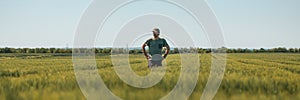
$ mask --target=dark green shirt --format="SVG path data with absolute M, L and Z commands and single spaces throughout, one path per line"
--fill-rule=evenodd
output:
M 168 46 L 168 44 L 165 39 L 161 38 L 159 38 L 155 40 L 152 38 L 150 39 L 149 39 L 144 43 L 149 47 L 149 51 L 150 55 L 161 54 L 162 54 L 162 48 Z

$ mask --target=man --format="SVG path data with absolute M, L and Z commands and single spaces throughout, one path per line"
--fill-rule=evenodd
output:
M 154 28 L 152 32 L 153 32 L 153 38 L 147 40 L 142 46 L 142 50 L 145 56 L 148 61 L 148 66 L 149 68 L 155 66 L 162 66 L 162 60 L 166 58 L 170 50 L 170 48 L 168 44 L 165 39 L 159 37 L 160 33 L 160 30 L 158 28 Z M 164 55 L 162 57 L 162 48 L 165 47 L 167 48 Z M 145 49 L 146 46 L 150 47 L 149 48 L 149 54 L 151 55 L 148 55 Z

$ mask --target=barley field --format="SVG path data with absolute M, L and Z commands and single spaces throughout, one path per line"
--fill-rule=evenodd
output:
M 227 54 L 227 65 L 224 77 L 217 93 L 214 98 L 216 100 L 249 100 L 255 100 L 259 99 L 266 100 L 300 100 L 300 54 L 280 53 L 240 53 L 235 54 Z M 71 54 L 62 55 L 58 54 L 0 54 L 0 100 L 82 100 L 86 99 L 80 89 L 78 85 L 74 74 L 72 58 Z M 156 100 L 168 94 L 175 86 L 179 77 L 181 68 L 181 60 L 178 54 L 169 55 L 166 61 L 168 66 L 165 75 L 161 81 L 153 87 L 144 89 L 136 88 L 126 84 L 120 79 L 114 70 L 110 55 L 96 55 L 96 60 L 98 71 L 106 85 L 115 95 L 125 100 Z M 211 54 L 199 54 L 201 67 L 197 85 L 189 99 L 192 100 L 198 100 L 201 96 L 206 84 L 209 75 L 211 63 Z M 133 70 L 139 75 L 143 76 L 149 74 L 150 70 L 147 67 L 147 61 L 142 55 L 136 54 L 134 55 L 130 55 L 130 63 Z

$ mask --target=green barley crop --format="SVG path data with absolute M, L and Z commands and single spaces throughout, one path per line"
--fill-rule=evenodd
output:
M 217 94 L 213 99 L 261 99 L 265 100 L 269 99 L 298 100 L 300 99 L 300 54 L 295 54 L 273 53 L 271 54 L 265 53 L 259 54 L 228 54 L 227 59 L 227 65 L 223 80 Z M 86 99 L 80 89 L 76 81 L 73 68 L 72 57 L 70 56 L 54 56 L 50 54 L 34 54 L 30 55 L 6 54 L 0 54 L 0 100 L 37 100 L 72 99 L 77 100 Z M 173 89 L 177 82 L 180 74 L 181 67 L 181 60 L 179 55 L 174 54 L 167 57 L 167 67 L 166 74 L 160 82 L 151 88 L 143 89 L 133 87 L 123 82 L 118 76 L 114 70 L 110 56 L 96 56 L 97 68 L 107 87 L 117 96 L 126 100 L 132 100 L 149 99 L 156 100 L 168 94 Z M 211 60 L 211 54 L 199 54 L 201 66 L 197 85 L 189 99 L 194 100 L 199 99 L 206 85 L 210 70 Z M 131 55 L 129 61 L 134 72 L 139 75 L 144 76 L 150 73 L 150 71 L 147 67 L 147 63 L 145 59 L 142 55 Z

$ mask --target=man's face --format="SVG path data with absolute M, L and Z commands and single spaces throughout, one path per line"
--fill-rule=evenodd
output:
M 160 34 L 156 31 L 151 31 L 153 32 L 153 36 L 156 37 L 160 36 L 158 35 Z

